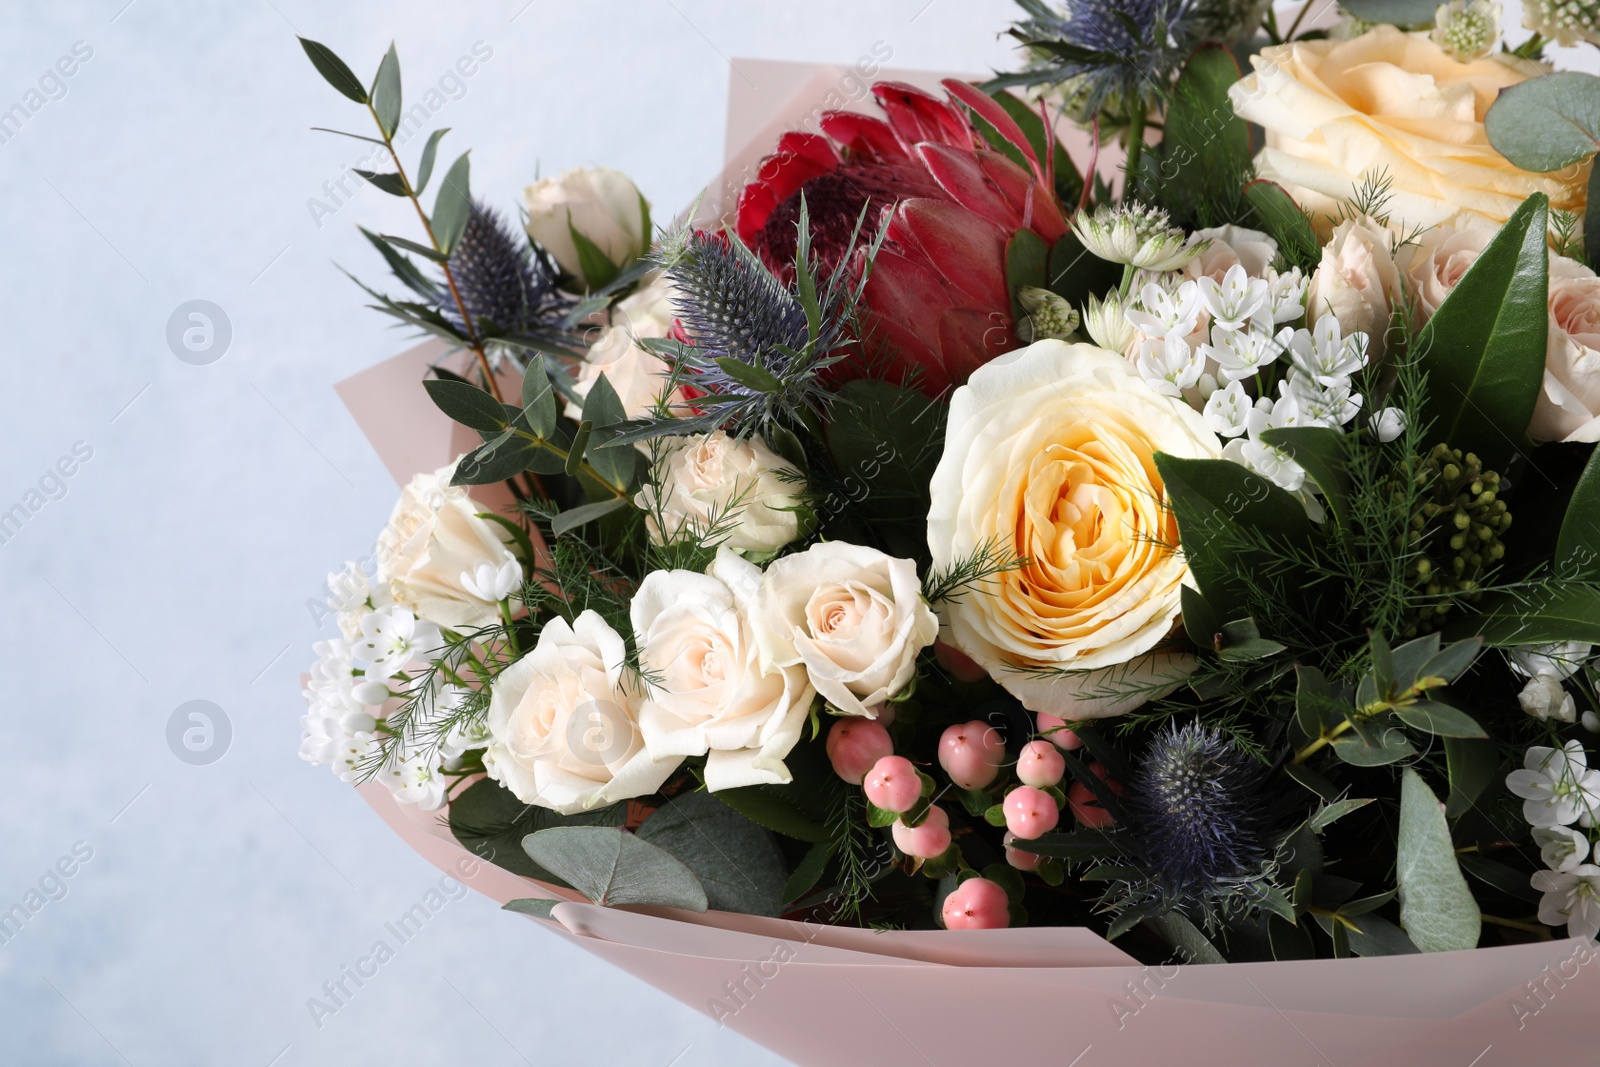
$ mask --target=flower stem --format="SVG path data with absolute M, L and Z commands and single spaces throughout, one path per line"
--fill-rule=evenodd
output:
M 1124 198 L 1128 195 L 1130 186 L 1137 174 L 1137 169 L 1144 143 L 1143 139 L 1146 114 L 1142 107 L 1136 104 L 1131 112 L 1127 134 L 1127 149 L 1125 169 Z
M 1480 913 L 1480 919 L 1484 922 L 1529 933 L 1537 936 L 1543 940 L 1551 940 L 1551 933 L 1550 928 L 1541 924 L 1526 923 L 1495 916 L 1485 913 Z

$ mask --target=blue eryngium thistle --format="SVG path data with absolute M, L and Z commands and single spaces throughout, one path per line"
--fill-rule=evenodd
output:
M 559 323 L 572 302 L 555 287 L 556 271 L 545 251 L 512 234 L 493 209 L 474 203 L 466 226 L 448 261 L 465 309 L 477 328 L 492 326 L 491 336 L 525 335 Z M 462 326 L 460 311 L 447 289 L 440 295 L 441 309 L 456 327 Z
M 1272 821 L 1263 787 L 1267 770 L 1217 731 L 1193 723 L 1183 726 L 1170 725 L 1155 738 L 1129 784 L 1126 802 L 1145 867 L 1153 878 L 1158 895 L 1172 907 L 1197 906 L 1203 910 L 1259 879 L 1272 851 L 1268 841 Z

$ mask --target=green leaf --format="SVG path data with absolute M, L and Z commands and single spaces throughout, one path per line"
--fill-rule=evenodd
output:
M 1048 262 L 1050 249 L 1039 236 L 1028 228 L 1018 230 L 1007 243 L 1005 253 L 1006 282 L 1011 304 L 1012 322 L 1023 323 L 1027 313 L 1020 303 L 1018 294 L 1022 287 L 1045 288 L 1048 282 Z
M 424 387 L 433 401 L 444 413 L 457 422 L 484 433 L 499 433 L 508 423 L 503 405 L 487 392 L 474 386 L 455 381 L 432 379 L 424 382 Z
M 1588 178 L 1586 194 L 1586 205 L 1583 222 L 1584 250 L 1587 260 L 1591 263 L 1600 262 L 1600 168 L 1592 167 Z
M 1447 635 L 1477 634 L 1489 646 L 1498 647 L 1578 641 L 1600 645 L 1600 585 L 1571 582 L 1540 587 L 1529 593 L 1508 593 L 1486 598 L 1483 614 L 1458 620 L 1446 628 Z
M 1555 573 L 1563 581 L 1600 582 L 1600 447 L 1591 452 L 1575 488 L 1560 526 L 1553 562 Z
M 563 511 L 551 520 L 552 533 L 558 537 L 614 512 L 631 506 L 631 502 L 625 498 L 614 498 L 583 505 Z
M 610 260 L 596 244 L 572 225 L 569 214 L 569 233 L 576 249 L 579 259 L 579 267 L 586 289 L 590 291 L 601 289 L 611 281 L 620 271 L 620 266 Z
M 771 833 L 702 790 L 678 795 L 644 821 L 636 835 L 670 853 L 692 871 L 703 885 L 708 905 L 715 910 L 776 917 L 785 899 L 786 866 Z
M 1480 725 L 1467 714 L 1449 706 L 1433 701 L 1421 700 L 1414 703 L 1394 706 L 1394 714 L 1408 726 L 1442 737 L 1469 738 L 1482 738 L 1488 736 Z
M 1334 696 L 1333 689 L 1320 669 L 1297 664 L 1295 668 L 1297 684 L 1296 693 L 1296 722 L 1308 739 L 1317 739 L 1344 719 L 1344 710 Z
M 1249 156 L 1249 132 L 1247 124 L 1235 114 L 1229 99 L 1229 88 L 1242 77 L 1239 64 L 1228 49 L 1214 43 L 1203 45 L 1189 57 L 1171 94 L 1171 103 L 1166 114 L 1162 144 L 1165 159 L 1180 164 L 1204 156 L 1223 154 L 1244 158 Z
M 1548 173 L 1580 162 L 1600 150 L 1600 77 L 1575 71 L 1557 71 L 1502 89 L 1484 117 L 1485 130 L 1494 149 L 1522 170 Z
M 1275 238 L 1283 255 L 1293 265 L 1308 271 L 1315 268 L 1321 257 L 1321 242 L 1299 205 L 1276 183 L 1262 179 L 1246 183 L 1243 193 L 1252 210 L 1252 222 Z
M 1431 425 L 1431 438 L 1479 455 L 1487 468 L 1502 469 L 1521 447 L 1543 382 L 1548 326 L 1547 197 L 1536 192 L 1517 209 L 1459 281 L 1424 328 L 1415 344 L 1419 364 L 1429 379 L 1424 417 Z
M 557 827 L 537 832 L 524 840 L 523 846 L 535 863 L 555 873 L 592 902 L 603 906 L 644 905 L 676 907 L 694 911 L 708 910 L 707 892 L 691 869 L 662 848 L 620 828 L 584 827 Z
M 1430 678 L 1443 679 L 1447 682 L 1454 681 L 1469 668 L 1480 652 L 1483 644 L 1480 638 L 1475 637 L 1451 643 L 1421 665 L 1411 679 L 1403 679 L 1404 685 Z
M 404 198 L 408 196 L 405 185 L 398 173 L 378 173 L 357 168 L 353 168 L 355 173 L 382 191 L 397 197 Z
M 1450 785 L 1445 811 L 1447 818 L 1458 818 L 1472 808 L 1477 800 L 1490 785 L 1500 780 L 1501 761 L 1498 745 L 1489 739 L 1446 738 L 1444 742 Z
M 1481 931 L 1480 911 L 1457 860 L 1443 808 L 1429 787 L 1415 771 L 1407 767 L 1403 772 L 1397 846 L 1397 876 L 1401 905 L 1401 924 L 1414 944 L 1424 952 L 1462 950 L 1477 947 Z
M 1286 452 L 1301 466 L 1320 491 L 1336 521 L 1343 523 L 1348 517 L 1348 493 L 1349 481 L 1345 448 L 1345 436 L 1341 431 L 1321 426 L 1271 428 L 1261 434 L 1263 442 Z
M 1105 832 L 1096 830 L 1079 830 L 1073 831 L 1048 833 L 1031 840 L 1018 840 L 1013 843 L 1014 848 L 1035 855 L 1072 861 L 1079 861 L 1121 854 L 1121 850 L 1113 837 Z
M 1303 960 L 1316 958 L 1315 948 L 1307 931 L 1296 922 L 1292 922 L 1276 915 L 1269 915 L 1266 922 L 1269 947 L 1275 961 Z
M 763 368 L 729 356 L 722 356 L 714 360 L 717 366 L 732 379 L 747 388 L 764 393 L 777 393 L 784 387 L 782 381 Z
M 472 784 L 451 800 L 448 812 L 450 831 L 462 845 L 479 858 L 517 874 L 561 885 L 567 884 L 558 877 L 536 864 L 521 847 L 522 838 L 538 831 L 561 825 L 620 825 L 626 820 L 626 804 L 571 816 L 563 816 L 548 809 L 525 804 L 494 780 L 485 778 Z
M 1143 925 L 1160 937 L 1176 952 L 1183 964 L 1218 964 L 1226 962 L 1225 958 L 1193 923 L 1179 912 L 1170 911 L 1162 914 L 1148 916 L 1142 920 Z
M 395 251 L 389 242 L 363 227 L 357 228 L 383 256 L 393 273 L 409 288 L 418 295 L 427 300 L 437 300 L 438 291 L 431 281 L 408 259 Z
M 1307 767 L 1290 763 L 1284 767 L 1285 774 L 1312 793 L 1331 803 L 1336 801 L 1341 791 L 1335 786 L 1328 779 Z
M 368 102 L 368 94 L 350 69 L 339 57 L 323 44 L 299 36 L 299 43 L 314 66 L 330 85 L 355 102 L 364 104 Z
M 415 193 L 420 197 L 425 190 L 432 173 L 439 141 L 451 128 L 442 128 L 432 132 L 424 146 L 420 158 L 415 188 Z
M 1369 22 L 1388 23 L 1403 26 L 1431 26 L 1434 22 L 1437 6 L 1433 0 L 1353 0 L 1349 4 L 1341 1 L 1341 7 Z
M 511 900 L 502 905 L 502 910 L 510 911 L 533 916 L 537 918 L 553 921 L 552 911 L 554 907 L 564 901 L 548 898 L 520 898 Z
M 391 245 L 425 257 L 436 262 L 448 262 L 448 255 L 430 247 L 401 237 L 385 234 L 380 236 L 381 240 Z
M 599 474 L 614 486 L 625 488 L 632 482 L 640 456 L 636 449 L 627 443 L 611 444 L 616 435 L 614 428 L 627 419 L 622 403 L 606 375 L 602 372 L 591 386 L 582 405 L 582 420 L 592 426 L 591 436 L 583 450 Z
M 1251 662 L 1269 657 L 1285 650 L 1286 646 L 1278 642 L 1262 638 L 1250 638 L 1227 646 L 1220 650 L 1219 657 L 1225 662 L 1236 663 Z
M 1165 491 L 1178 520 L 1181 542 L 1189 567 L 1206 599 L 1215 604 L 1235 604 L 1243 602 L 1245 592 L 1236 576 L 1251 566 L 1228 529 L 1232 525 L 1246 526 L 1281 540 L 1294 541 L 1307 537 L 1312 527 L 1301 504 L 1290 494 L 1241 465 L 1227 460 L 1187 459 L 1156 452 L 1155 462 L 1165 486 Z
M 534 353 L 527 361 L 521 386 L 521 398 L 524 405 L 522 419 L 530 432 L 540 437 L 547 437 L 555 427 L 557 415 L 557 407 L 546 360 L 542 354 Z
M 1481 882 L 1515 899 L 1536 905 L 1541 901 L 1542 895 L 1539 891 L 1532 889 L 1527 873 L 1486 858 L 1476 853 L 1460 853 L 1457 860 L 1465 872 Z
M 1419 949 L 1398 926 L 1378 915 L 1369 913 L 1362 916 L 1358 921 L 1359 931 L 1346 929 L 1350 950 L 1356 955 L 1366 957 L 1417 953 Z M 1319 915 L 1317 920 L 1328 930 L 1334 923 L 1328 917 Z
M 786 883 L 782 893 L 783 901 L 787 903 L 799 900 L 814 888 L 822 878 L 828 865 L 836 851 L 837 845 L 831 841 L 823 841 L 815 844 L 809 849 Z
M 1310 818 L 1309 824 L 1313 832 L 1320 833 L 1338 819 L 1373 802 L 1373 798 L 1356 798 L 1342 800 L 1325 805 Z
M 372 107 L 380 126 L 387 137 L 393 137 L 398 128 L 402 105 L 401 74 L 396 48 L 392 42 L 377 71 L 371 96 Z
M 1218 615 L 1197 589 L 1184 584 L 1180 589 L 1182 619 L 1188 636 L 1198 648 L 1209 651 L 1215 650 L 1221 625 Z
M 1082 190 L 1083 181 L 1070 156 L 1052 131 L 1048 131 L 1038 110 L 1014 94 L 997 89 L 989 94 L 1007 113 L 1022 131 L 1041 163 L 1051 157 L 1058 199 L 1069 207 L 1076 204 Z M 1010 143 L 991 125 L 975 114 L 975 122 L 992 147 L 1026 169 L 1028 165 L 1021 151 Z
M 442 179 L 443 183 L 436 196 L 432 224 L 435 239 L 445 254 L 451 252 L 464 232 L 470 217 L 471 209 L 470 180 L 470 153 L 463 153 L 452 165 Z
M 901 818 L 897 813 L 880 808 L 868 801 L 867 810 L 867 819 L 868 825 L 874 828 L 885 828 L 891 826 Z
M 1049 288 L 1077 308 L 1082 308 L 1091 294 L 1100 299 L 1119 283 L 1122 267 L 1088 253 L 1073 231 L 1068 231 L 1052 246 L 1049 262 Z
M 1372 767 L 1387 765 L 1417 755 L 1415 749 L 1398 726 L 1381 720 L 1375 723 L 1362 724 L 1336 739 L 1332 746 L 1337 756 L 1345 762 L 1355 766 Z
M 457 465 L 451 485 L 482 485 L 503 482 L 526 470 L 535 469 L 540 458 L 553 455 L 530 441 L 507 432 L 505 439 L 488 442 L 463 456 Z M 546 468 L 540 473 L 553 473 Z
M 720 790 L 714 794 L 715 798 L 761 826 L 794 839 L 814 843 L 830 841 L 829 832 L 821 817 L 802 804 L 799 791 L 791 785 L 759 785 Z

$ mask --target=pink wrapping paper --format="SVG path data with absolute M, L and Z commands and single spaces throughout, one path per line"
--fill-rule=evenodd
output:
M 964 1067 L 983 1061 L 1092 1066 L 1166 1064 L 1239 1066 L 1257 1064 L 1362 1067 L 1600 1062 L 1594 1013 L 1600 1006 L 1600 951 L 1576 939 L 1447 954 L 1260 964 L 1143 966 L 1087 928 L 877 932 L 726 913 L 691 914 L 670 909 L 606 910 L 578 901 L 575 893 L 511 874 L 477 859 L 451 837 L 445 815 L 400 805 L 382 785 L 368 783 L 360 794 L 403 840 L 436 867 L 497 902 L 530 896 L 561 898 L 552 922 L 532 921 L 799 1064 L 901 1063 Z M 338 391 L 398 482 L 445 465 L 478 441 L 432 406 L 420 384 L 425 366 L 445 351 L 429 342 L 337 385 Z M 718 218 L 732 205 L 730 196 L 783 129 L 803 127 L 826 104 L 851 68 L 735 61 L 758 88 L 732 77 L 728 166 L 700 205 L 699 218 Z M 875 74 L 933 87 L 938 76 L 885 70 Z M 489 507 L 505 507 L 510 496 L 495 487 L 477 494 Z M 1067 145 L 1081 165 L 1087 156 L 1085 140 L 1075 130 Z

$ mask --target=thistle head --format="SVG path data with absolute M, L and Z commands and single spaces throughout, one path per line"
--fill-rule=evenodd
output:
M 493 209 L 474 202 L 465 230 L 450 255 L 449 267 L 467 314 L 475 324 L 489 322 L 502 333 L 524 334 L 551 323 L 565 313 L 572 302 L 555 287 L 556 269 L 545 253 L 513 234 Z M 451 294 L 442 291 L 439 303 L 447 316 L 461 326 L 460 310 Z

